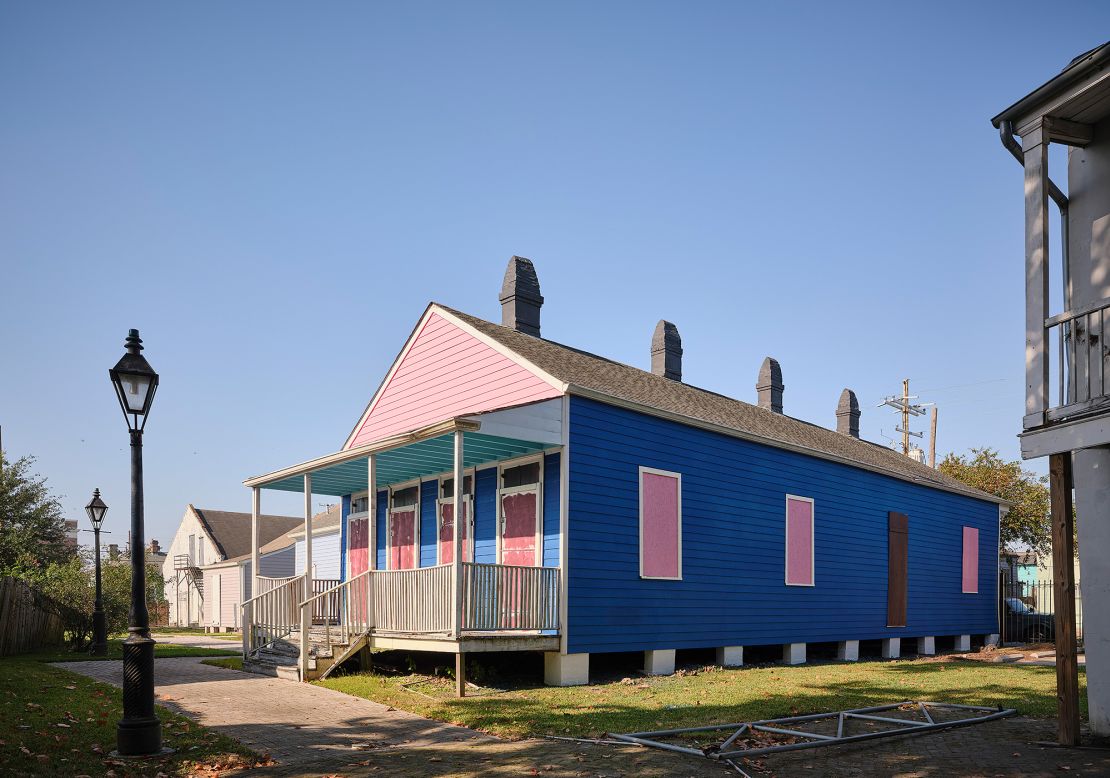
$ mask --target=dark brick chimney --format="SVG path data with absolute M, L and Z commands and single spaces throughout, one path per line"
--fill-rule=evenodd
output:
M 660 320 L 655 328 L 651 345 L 651 373 L 676 381 L 681 381 L 682 373 L 681 368 L 682 354 L 681 337 L 675 324 L 665 320 Z
M 856 438 L 860 438 L 859 429 L 859 422 L 861 413 L 857 397 L 852 390 L 845 388 L 840 397 L 836 412 L 837 422 L 837 432 Z
M 500 300 L 502 307 L 502 325 L 530 335 L 540 337 L 540 311 L 543 301 L 537 275 L 532 261 L 526 258 L 514 256 L 509 260 L 500 294 Z
M 776 359 L 766 357 L 760 369 L 756 386 L 758 397 L 758 405 L 777 413 L 783 413 L 783 392 L 784 388 L 780 366 Z

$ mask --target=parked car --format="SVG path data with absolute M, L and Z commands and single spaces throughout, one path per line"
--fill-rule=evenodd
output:
M 1054 615 L 1036 611 L 1016 596 L 1003 599 L 1004 640 L 1008 642 L 1040 643 L 1054 641 Z

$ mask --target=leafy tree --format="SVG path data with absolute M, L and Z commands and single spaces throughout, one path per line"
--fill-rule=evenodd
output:
M 34 458 L 27 456 L 10 463 L 0 451 L 0 570 L 0 574 L 19 575 L 33 569 L 44 569 L 52 563 L 64 563 L 76 556 L 76 550 L 65 542 L 64 516 L 60 502 L 50 491 L 44 478 L 31 472 Z
M 1051 553 L 1050 495 L 1047 476 L 1040 476 L 1024 469 L 1021 461 L 1004 461 L 993 448 L 973 448 L 968 455 L 949 454 L 938 466 L 940 471 L 970 486 L 1014 503 L 1001 521 L 1001 541 L 1005 547 L 1022 544 L 1040 553 Z

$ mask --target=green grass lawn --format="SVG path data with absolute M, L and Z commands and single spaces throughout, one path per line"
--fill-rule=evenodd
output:
M 752 720 L 859 707 L 916 699 L 1016 708 L 1021 714 L 1037 717 L 1056 715 L 1055 668 L 958 661 L 898 661 L 822 664 L 798 666 L 756 666 L 739 669 L 708 668 L 667 677 L 635 676 L 582 687 L 554 688 L 532 684 L 499 684 L 506 691 L 459 699 L 453 697 L 453 682 L 443 676 L 354 674 L 324 679 L 319 685 L 370 699 L 437 720 L 460 724 L 512 739 L 543 734 L 594 738 L 606 732 L 632 732 Z M 1085 675 L 1080 671 L 1081 709 L 1085 710 Z
M 243 660 L 241 656 L 233 657 L 205 659 L 200 663 L 208 665 L 242 671 L 243 667 Z
M 242 638 L 242 634 L 237 632 L 225 633 L 205 632 L 203 628 L 191 627 L 159 627 L 151 629 L 151 634 L 157 638 L 158 635 L 183 636 L 192 636 L 231 641 L 241 642 Z
M 85 661 L 111 659 L 122 660 L 122 638 L 109 638 L 108 643 L 108 651 L 106 656 L 100 657 L 91 656 L 87 651 L 73 652 L 63 647 L 44 649 L 25 656 L 30 659 L 41 662 L 56 662 Z M 212 649 L 156 643 L 155 648 L 155 658 L 162 658 L 196 656 L 204 656 L 208 657 L 229 656 L 239 653 L 230 647 L 226 650 L 222 649 Z
M 43 663 L 38 655 L 0 659 L 0 774 L 14 775 L 72 776 L 79 775 L 153 776 L 157 774 L 169 776 L 209 775 L 236 766 L 248 766 L 264 763 L 258 755 L 237 742 L 160 707 L 156 710 L 163 723 L 163 742 L 176 750 L 171 756 L 137 762 L 112 759 L 108 754 L 115 748 L 117 723 L 122 716 L 121 690 Z

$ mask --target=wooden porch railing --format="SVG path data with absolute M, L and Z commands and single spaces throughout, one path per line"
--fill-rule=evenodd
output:
M 453 579 L 451 564 L 408 570 L 374 571 L 373 596 L 374 615 L 373 628 L 378 631 L 413 633 L 446 633 L 452 631 L 451 596 Z
M 300 626 L 300 605 L 304 592 L 304 576 L 295 576 L 275 585 L 268 590 L 252 597 L 241 605 L 243 632 L 243 652 L 247 658 L 263 648 L 295 632 Z
M 1048 407 L 1048 419 L 1052 421 L 1097 410 L 1103 410 L 1110 402 L 1108 395 L 1107 366 L 1110 355 L 1105 346 L 1106 318 L 1110 317 L 1110 300 L 1102 300 L 1093 304 L 1048 318 L 1045 325 L 1046 360 L 1056 361 L 1056 402 Z M 1046 386 L 1044 394 L 1047 398 L 1050 393 Z
M 559 568 L 535 567 L 472 563 L 463 563 L 463 631 L 546 631 L 559 629 Z
M 313 597 L 312 624 L 317 625 L 337 625 L 340 621 L 340 602 L 339 587 L 342 582 L 338 579 L 312 579 L 312 593 Z

